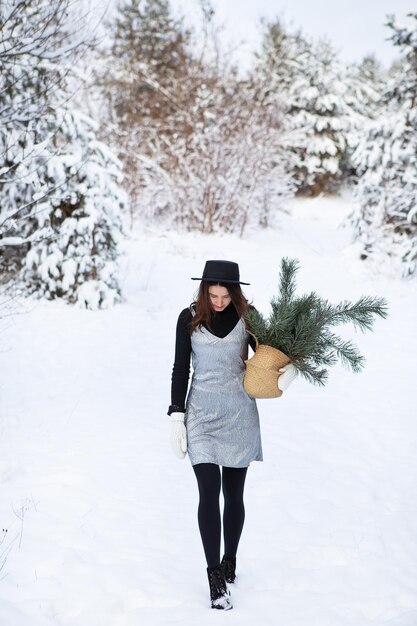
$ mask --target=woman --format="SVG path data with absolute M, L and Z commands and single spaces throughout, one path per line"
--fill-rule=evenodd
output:
M 180 313 L 177 324 L 175 358 L 172 376 L 171 403 L 168 412 L 172 421 L 171 440 L 174 453 L 182 459 L 187 451 L 197 479 L 199 495 L 198 522 L 206 559 L 212 608 L 227 610 L 232 608 L 231 595 L 226 583 L 234 583 L 236 575 L 236 554 L 244 522 L 245 512 L 243 498 L 244 485 L 248 467 L 251 461 L 263 461 L 258 411 L 255 400 L 248 396 L 243 386 L 244 362 L 248 355 L 248 343 L 255 350 L 255 340 L 248 333 L 244 319 L 249 305 L 241 290 L 241 282 L 237 263 L 220 260 L 211 260 L 206 262 L 202 278 L 192 278 L 201 281 L 197 299 L 191 306 Z M 279 389 L 286 389 L 295 376 L 294 367 L 290 364 L 280 370 Z M 221 524 L 219 499 L 221 487 L 224 495 L 223 528 L 224 554 L 220 562 Z M 191 356 L 193 367 L 192 381 L 186 402 Z

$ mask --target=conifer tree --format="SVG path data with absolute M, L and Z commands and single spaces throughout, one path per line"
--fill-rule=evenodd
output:
M 296 174 L 302 166 L 302 152 L 306 147 L 308 143 L 307 137 L 308 129 L 304 127 L 296 128 L 293 117 L 297 112 L 297 95 L 294 91 L 294 86 L 302 74 L 311 54 L 312 42 L 300 31 L 291 31 L 281 19 L 277 18 L 273 21 L 262 20 L 263 32 L 260 51 L 255 53 L 255 64 L 251 79 L 253 86 L 260 94 L 259 98 L 264 104 L 265 109 L 269 111 L 275 111 L 278 117 L 282 117 L 284 125 L 283 137 L 277 147 L 277 160 L 281 161 L 299 189 L 300 183 Z
M 70 301 L 82 301 L 87 307 L 107 306 L 120 296 L 115 269 L 116 245 L 120 232 L 119 210 L 124 199 L 119 187 L 120 165 L 105 145 L 98 143 L 94 123 L 78 113 L 71 105 L 68 83 L 73 52 L 79 50 L 79 42 L 68 37 L 65 27 L 69 7 L 67 0 L 59 0 L 51 6 L 40 0 L 23 0 L 19 3 L 7 2 L 1 4 L 0 55 L 3 68 L 0 93 L 0 262 L 2 279 L 13 284 L 17 281 L 31 292 L 48 297 L 62 297 Z
M 378 59 L 373 55 L 366 55 L 360 63 L 349 64 L 346 68 L 345 77 L 348 87 L 346 93 L 346 97 L 352 109 L 361 115 L 364 120 L 374 119 L 379 113 L 381 93 L 385 90 L 387 75 Z
M 391 81 L 382 97 L 383 113 L 373 123 L 356 150 L 354 157 L 359 177 L 356 193 L 357 206 L 351 217 L 362 258 L 376 258 L 379 262 L 386 260 L 404 275 L 415 273 L 417 264 L 417 182 L 416 169 L 417 147 L 417 14 L 410 14 L 407 26 L 398 27 L 393 16 L 389 18 L 387 26 L 391 29 L 391 40 L 401 51 L 401 64 L 404 71 L 392 73 Z
M 352 112 L 345 99 L 346 87 L 342 79 L 342 67 L 335 51 L 328 41 L 323 40 L 316 43 L 313 47 L 303 74 L 299 76 L 293 87 L 295 98 L 294 109 L 292 117 L 294 128 L 306 129 L 306 145 L 298 150 L 302 163 L 295 168 L 299 191 L 314 195 L 322 191 L 331 191 L 336 188 L 342 177 L 341 165 L 349 148 L 352 125 Z
M 255 53 L 255 74 L 267 90 L 271 98 L 286 98 L 290 95 L 293 83 L 303 71 L 311 48 L 311 41 L 299 30 L 294 32 L 290 31 L 282 20 L 278 18 L 273 21 L 262 20 L 263 32 L 260 51 Z M 291 103 L 288 103 L 288 109 L 291 110 Z
M 183 73 L 187 58 L 186 48 L 189 36 L 188 32 L 183 26 L 182 21 L 173 18 L 168 0 L 125 0 L 118 8 L 114 22 L 110 22 L 107 26 L 111 41 L 110 49 L 103 52 L 104 56 L 103 75 L 99 78 L 107 98 L 111 98 L 111 105 L 114 110 L 116 124 L 126 129 L 130 129 L 147 119 L 151 128 L 156 118 L 162 124 L 175 109 L 176 81 Z M 142 136 L 142 141 L 147 141 L 151 136 Z M 146 125 L 142 124 L 144 131 Z
M 100 51 L 95 72 L 95 82 L 99 85 L 101 108 L 101 133 L 104 138 L 109 136 L 122 162 L 125 175 L 125 186 L 131 201 L 131 211 L 135 211 L 139 201 L 143 176 L 143 159 L 153 159 L 157 146 L 166 137 L 172 137 L 178 124 L 178 115 L 185 106 L 184 97 L 188 98 L 186 90 L 181 87 L 188 63 L 188 45 L 190 33 L 183 25 L 182 19 L 174 19 L 168 0 L 123 0 L 118 6 L 114 19 L 106 24 L 110 43 Z M 96 101 L 93 106 L 96 110 Z
M 357 99 L 354 89 L 350 92 L 344 69 L 334 49 L 327 40 L 313 42 L 298 32 L 291 33 L 279 19 L 266 25 L 261 51 L 258 55 L 254 80 L 263 87 L 268 102 L 273 106 L 283 105 L 286 111 L 286 126 L 288 138 L 286 142 L 288 165 L 295 179 L 298 191 L 314 195 L 322 191 L 331 191 L 337 188 L 350 168 L 349 157 L 355 145 L 356 137 L 367 118 Z

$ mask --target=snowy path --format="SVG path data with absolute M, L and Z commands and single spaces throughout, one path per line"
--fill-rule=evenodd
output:
M 354 257 L 347 232 L 336 228 L 347 208 L 343 200 L 296 201 L 292 215 L 282 219 L 282 230 L 255 233 L 246 237 L 142 236 L 128 244 L 125 277 L 126 303 L 110 311 L 94 313 L 52 303 L 28 304 L 26 313 L 2 321 L 0 401 L 0 626 L 152 626 L 182 624 L 204 626 L 220 619 L 241 626 L 265 625 L 308 626 L 414 626 L 417 622 L 417 497 L 417 431 L 412 400 L 417 343 L 415 329 L 416 283 L 397 281 L 373 274 Z M 366 293 L 388 297 L 391 315 L 387 322 L 377 322 L 375 333 L 355 337 L 368 362 L 364 374 L 356 375 L 335 367 L 324 391 L 298 380 L 280 400 L 259 402 L 265 463 L 253 463 L 247 477 L 246 522 L 238 559 L 239 580 L 233 591 L 235 609 L 226 616 L 210 610 L 204 561 L 196 520 L 197 493 L 188 459 L 180 463 L 169 448 L 168 403 L 175 323 L 178 312 L 189 302 L 197 285 L 187 278 L 198 275 L 206 258 L 229 258 L 240 263 L 242 279 L 253 283 L 245 292 L 265 312 L 277 279 L 277 266 L 282 255 L 296 256 L 301 260 L 300 290 L 314 289 L 334 301 Z

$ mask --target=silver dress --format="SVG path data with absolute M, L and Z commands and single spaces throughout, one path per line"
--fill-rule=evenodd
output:
M 223 338 L 217 337 L 203 327 L 194 331 L 191 336 L 193 375 L 186 405 L 185 422 L 187 430 L 188 452 L 191 464 L 212 463 L 222 466 L 238 468 L 248 467 L 251 461 L 263 461 L 259 418 L 256 401 L 248 396 L 243 386 L 244 364 L 248 350 L 248 336 L 243 319 L 240 319 L 231 332 Z

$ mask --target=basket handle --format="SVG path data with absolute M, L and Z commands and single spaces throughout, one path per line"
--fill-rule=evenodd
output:
M 259 344 L 257 337 L 251 332 L 246 323 L 246 329 L 249 335 L 250 334 L 255 340 L 256 344 L 255 353 L 258 348 Z

